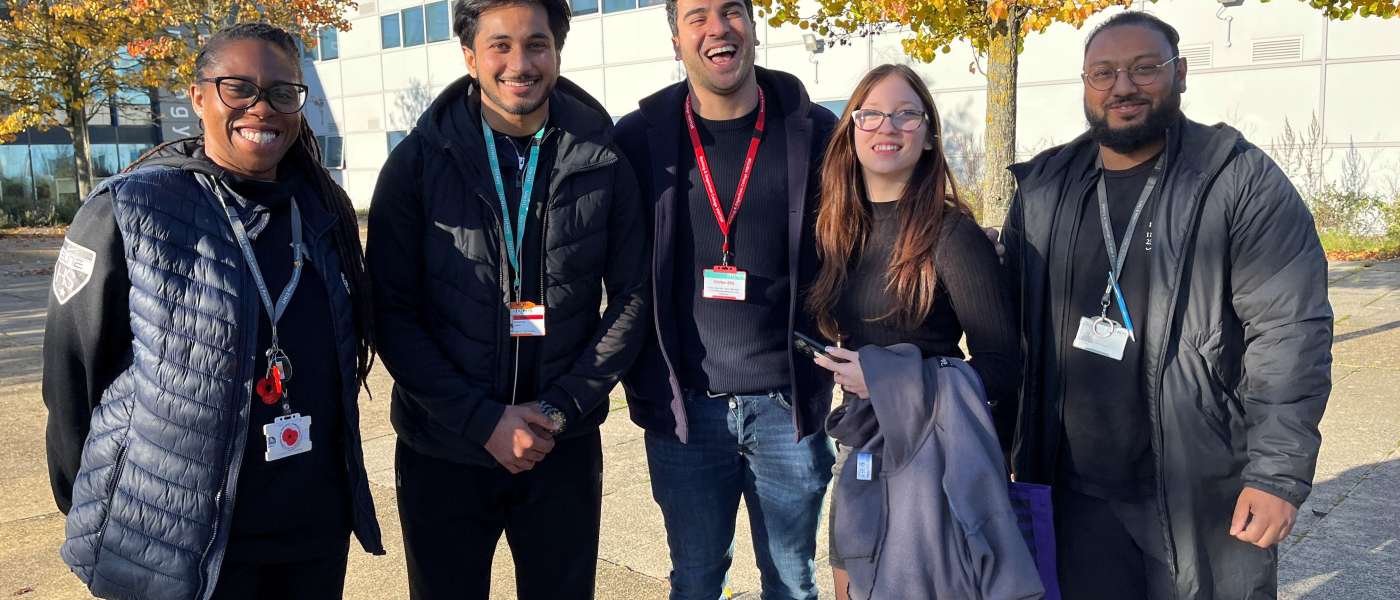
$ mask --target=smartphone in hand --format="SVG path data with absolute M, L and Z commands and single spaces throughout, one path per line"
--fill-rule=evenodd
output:
M 814 358 L 820 356 L 836 363 L 847 363 L 847 360 L 833 356 L 825 350 L 827 345 L 815 339 L 800 332 L 793 331 L 793 343 L 795 348 L 800 352 Z

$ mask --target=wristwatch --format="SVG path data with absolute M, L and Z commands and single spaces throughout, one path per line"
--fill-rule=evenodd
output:
M 538 401 L 538 407 L 541 413 L 550 420 L 554 427 L 554 434 L 558 434 L 565 431 L 567 424 L 567 420 L 563 411 L 544 401 Z

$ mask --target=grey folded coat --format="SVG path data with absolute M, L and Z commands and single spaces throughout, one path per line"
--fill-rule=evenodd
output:
M 988 600 L 1038 599 L 1044 596 L 1043 587 L 1008 500 L 1007 477 L 998 441 L 985 404 L 985 391 L 978 375 L 962 360 L 938 357 L 924 360 L 915 345 L 899 344 L 885 348 L 870 345 L 858 351 L 870 399 L 853 398 L 828 416 L 827 432 L 842 444 L 852 448 L 833 491 L 832 553 L 845 564 L 850 577 L 850 597 L 854 600 L 909 600 L 913 599 Z M 866 453 L 871 464 L 869 480 L 862 480 L 858 463 Z

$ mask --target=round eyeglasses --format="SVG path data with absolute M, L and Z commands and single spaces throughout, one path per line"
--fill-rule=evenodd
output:
M 1107 91 L 1113 88 L 1118 79 L 1119 73 L 1127 73 L 1131 82 L 1137 86 L 1147 86 L 1154 83 L 1167 66 L 1181 57 L 1177 56 L 1159 64 L 1137 65 L 1132 67 L 1115 69 L 1105 65 L 1100 65 L 1093 67 L 1087 72 L 1081 73 L 1081 77 L 1088 86 L 1098 91 Z
M 900 131 L 909 132 L 917 130 L 927 119 L 926 115 L 923 111 L 915 110 L 904 110 L 893 113 L 887 113 L 872 109 L 861 109 L 852 112 L 852 120 L 856 127 L 863 131 L 869 132 L 878 130 L 888 118 L 895 128 Z
M 226 76 L 220 77 L 197 79 L 198 83 L 214 83 L 220 101 L 232 110 L 249 110 L 260 101 L 265 99 L 274 111 L 285 114 L 298 113 L 304 105 L 308 92 L 308 87 L 302 84 L 279 82 L 263 88 L 252 81 L 238 77 Z

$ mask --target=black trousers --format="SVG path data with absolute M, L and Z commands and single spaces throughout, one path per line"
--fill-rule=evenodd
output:
M 531 470 L 514 476 L 498 465 L 489 468 L 452 462 L 420 454 L 400 441 L 396 453 L 399 513 L 403 531 L 411 597 L 415 600 L 486 600 L 489 595 L 492 561 L 500 535 L 505 532 L 513 556 L 519 600 L 586 600 L 594 597 L 601 512 L 602 470 L 601 437 L 596 430 L 581 437 L 559 441 L 547 456 Z
M 1126 599 L 1159 600 L 1173 597 L 1173 582 L 1166 558 L 1166 544 L 1154 502 L 1150 499 L 1133 502 L 1103 499 L 1078 493 L 1062 485 L 1054 488 L 1053 501 L 1059 579 L 1062 597 L 1068 600 L 1122 600 Z
M 212 600 L 338 600 L 342 598 L 346 573 L 349 542 L 347 537 L 346 546 L 340 551 L 323 557 L 301 561 L 272 563 L 245 562 L 227 559 L 222 563 Z

